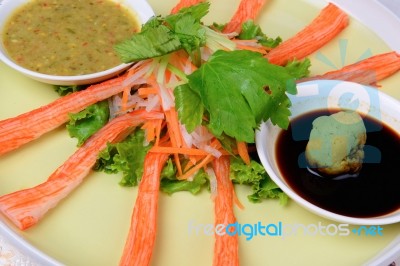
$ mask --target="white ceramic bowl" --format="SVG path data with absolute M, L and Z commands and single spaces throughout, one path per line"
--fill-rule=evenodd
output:
M 400 102 L 374 88 L 350 82 L 321 80 L 317 80 L 298 84 L 298 94 L 289 96 L 292 102 L 291 110 L 292 114 L 291 119 L 296 117 L 302 114 L 316 110 L 331 108 L 335 109 L 340 108 L 352 109 L 380 120 L 394 130 L 400 133 Z M 316 214 L 329 219 L 343 223 L 365 225 L 380 225 L 400 222 L 400 210 L 391 213 L 383 216 L 367 218 L 358 218 L 341 215 L 321 208 L 311 203 L 303 198 L 292 189 L 286 182 L 282 176 L 276 161 L 276 148 L 275 144 L 281 129 L 273 125 L 269 121 L 262 124 L 256 134 L 256 143 L 258 154 L 263 165 L 273 181 L 291 198 L 303 207 Z M 348 104 L 343 107 L 343 103 Z
M 75 76 L 58 76 L 39 73 L 25 68 L 17 64 L 9 57 L 7 55 L 1 41 L 0 42 L 0 60 L 12 68 L 29 77 L 42 82 L 57 85 L 79 85 L 99 82 L 114 76 L 126 69 L 130 64 L 122 64 L 107 70 L 95 73 Z M 146 0 L 113 0 L 125 7 L 136 16 L 141 24 L 143 24 L 150 18 L 154 16 L 154 12 Z M 22 5 L 30 1 L 31 0 L 0 0 L 0 36 L 2 35 L 3 27 L 9 16 L 11 14 Z

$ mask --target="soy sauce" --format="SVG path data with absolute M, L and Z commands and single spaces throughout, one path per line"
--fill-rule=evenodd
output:
M 380 121 L 367 116 L 363 119 L 367 132 L 367 140 L 364 148 L 365 156 L 362 168 L 358 176 L 339 179 L 316 176 L 308 170 L 304 154 L 312 126 L 312 121 L 319 116 L 333 114 L 327 110 L 320 110 L 308 113 L 294 119 L 288 129 L 280 133 L 276 145 L 276 153 L 278 166 L 285 180 L 292 189 L 305 199 L 315 205 L 332 212 L 343 215 L 361 218 L 372 217 L 384 215 L 400 209 L 400 135 Z

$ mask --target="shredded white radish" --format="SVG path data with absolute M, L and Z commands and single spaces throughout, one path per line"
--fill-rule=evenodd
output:
M 159 92 L 161 99 L 162 106 L 164 110 L 168 110 L 175 106 L 175 103 L 173 95 L 171 90 L 166 87 L 162 84 L 158 84 Z
M 184 143 L 185 141 L 186 147 L 192 147 L 193 143 L 193 136 L 187 132 L 187 130 L 185 126 L 180 124 L 179 127 L 180 125 L 180 130 L 182 134 L 183 139 Z
M 186 60 L 184 65 L 183 66 L 183 72 L 187 75 L 191 74 L 193 71 L 191 70 L 193 70 L 192 66 L 193 64 L 191 59 L 190 58 L 189 56 Z
M 241 45 L 250 47 L 259 48 L 263 48 L 263 46 L 259 43 L 252 40 L 237 40 L 236 43 L 237 45 Z
M 148 105 L 144 107 L 147 109 L 145 110 L 149 112 L 156 109 L 159 109 L 160 105 L 161 105 L 159 97 L 156 95 L 149 95 L 147 101 Z
M 218 158 L 223 154 L 218 150 L 214 148 L 209 145 L 204 145 L 202 148 L 202 149 L 211 154 L 215 157 Z
M 214 199 L 216 198 L 217 194 L 217 185 L 218 187 L 216 176 L 214 171 L 211 167 L 207 167 L 206 170 L 207 175 L 208 173 L 210 184 L 210 188 L 211 198 Z
M 178 86 L 187 83 L 184 81 L 179 79 L 175 74 L 171 74 L 171 76 L 169 80 L 166 84 L 166 87 L 169 88 L 176 88 Z
M 214 137 L 208 130 L 207 128 L 203 126 L 198 126 L 192 134 L 194 141 L 194 145 L 198 147 L 200 147 L 209 143 Z
M 110 120 L 116 117 L 120 111 L 121 107 L 121 99 L 120 94 L 117 94 L 112 97 L 108 99 L 110 115 Z
M 210 56 L 212 55 L 213 51 L 208 47 L 202 47 L 201 50 L 201 57 L 203 61 L 208 61 Z
M 146 83 L 146 81 L 145 77 L 151 73 L 152 69 L 152 65 L 150 60 L 146 60 L 138 63 L 132 66 L 131 71 L 132 69 L 141 67 L 141 69 L 140 69 L 125 80 L 123 81 L 122 86 L 125 87 L 132 86 L 135 84 L 142 84 Z
M 190 147 L 194 146 L 199 149 L 203 150 L 213 155 L 214 157 L 219 158 L 222 154 L 219 150 L 212 147 L 210 145 L 211 140 L 214 138 L 212 134 L 208 131 L 206 127 L 202 126 L 197 127 L 194 132 L 193 132 L 189 134 L 186 129 L 182 124 L 180 130 L 181 128 L 182 135 L 187 146 Z

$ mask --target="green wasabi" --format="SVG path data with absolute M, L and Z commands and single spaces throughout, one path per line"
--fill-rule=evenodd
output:
M 313 126 L 305 153 L 307 161 L 311 168 L 316 168 L 318 172 L 324 175 L 329 175 L 354 174 L 359 172 L 362 166 L 364 155 L 364 145 L 366 141 L 366 129 L 361 117 L 357 112 L 351 111 L 342 111 L 328 116 L 323 116 L 316 118 L 313 122 Z

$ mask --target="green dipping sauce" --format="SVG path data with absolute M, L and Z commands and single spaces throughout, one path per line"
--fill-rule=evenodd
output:
M 3 44 L 8 54 L 17 64 L 28 69 L 45 74 L 65 76 L 71 76 L 94 73 L 114 67 L 122 63 L 116 54 L 113 48 L 115 44 L 128 38 L 140 30 L 140 24 L 135 16 L 129 11 L 116 2 L 109 0 L 99 0 L 95 1 L 87 0 L 31 0 L 10 16 L 2 33 Z

